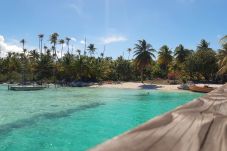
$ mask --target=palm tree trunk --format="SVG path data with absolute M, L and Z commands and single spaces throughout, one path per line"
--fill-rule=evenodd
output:
M 61 53 L 61 57 L 62 59 L 62 55 L 63 47 L 63 43 L 62 46 Z
M 141 83 L 143 83 L 143 68 L 141 71 Z
M 42 56 L 42 40 L 41 38 L 40 42 L 41 54 Z

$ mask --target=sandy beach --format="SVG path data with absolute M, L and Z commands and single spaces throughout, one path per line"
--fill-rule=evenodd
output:
M 111 84 L 105 83 L 101 85 L 96 84 L 89 87 L 109 88 L 113 88 L 128 89 L 153 89 L 167 91 L 183 91 L 176 88 L 180 86 L 179 84 L 177 85 L 171 85 L 155 84 L 146 83 L 142 84 L 144 83 L 134 82 L 122 82 L 120 83 L 115 83 Z M 221 84 L 197 84 L 195 85 L 202 86 L 207 85 L 211 87 L 217 88 L 223 85 Z

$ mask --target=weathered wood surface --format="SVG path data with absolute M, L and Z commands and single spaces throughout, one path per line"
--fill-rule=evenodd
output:
M 124 134 L 114 138 L 96 147 L 91 151 L 227 151 L 227 84 L 219 88 L 200 98 L 196 99 L 191 102 L 176 109 L 152 120 L 142 125 L 135 129 Z

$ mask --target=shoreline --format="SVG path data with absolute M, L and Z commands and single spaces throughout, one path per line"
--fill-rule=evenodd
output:
M 95 88 L 109 88 L 126 89 L 133 89 L 150 90 L 154 90 L 171 91 L 186 91 L 177 88 L 181 85 L 180 84 L 172 85 L 156 84 L 148 83 L 130 82 L 122 82 L 120 83 L 114 83 L 110 84 L 106 83 L 100 85 L 98 84 L 94 84 L 88 87 Z M 195 85 L 202 86 L 207 85 L 211 87 L 218 88 L 224 85 L 222 84 L 197 84 Z

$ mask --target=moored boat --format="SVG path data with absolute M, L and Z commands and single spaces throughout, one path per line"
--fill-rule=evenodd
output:
M 18 91 L 33 91 L 42 90 L 46 88 L 45 86 L 33 85 L 12 85 L 14 86 L 9 86 L 8 88 L 9 90 Z
M 207 93 L 212 92 L 210 91 L 214 90 L 214 88 L 207 86 L 202 86 L 204 87 L 194 85 L 193 86 L 189 86 L 189 90 L 193 91 L 194 92 Z

